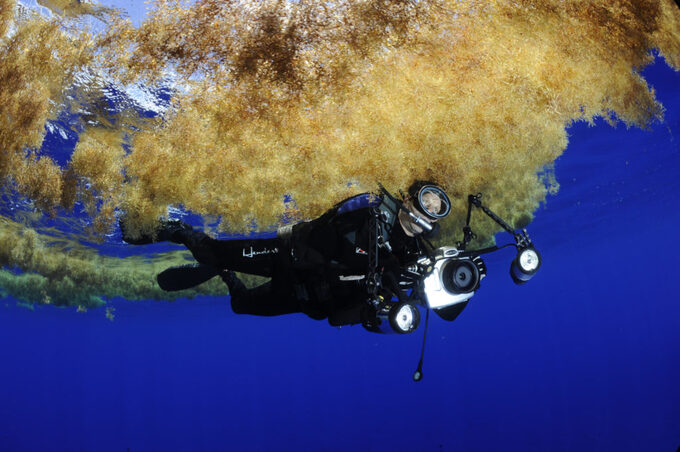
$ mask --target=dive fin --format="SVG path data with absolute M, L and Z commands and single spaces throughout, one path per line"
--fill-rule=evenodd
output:
M 220 270 L 212 266 L 198 263 L 184 265 L 171 267 L 158 274 L 156 279 L 160 287 L 166 291 L 175 291 L 187 289 L 194 287 L 218 275 Z

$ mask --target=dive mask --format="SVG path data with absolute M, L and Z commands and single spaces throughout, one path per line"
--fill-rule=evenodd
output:
M 433 185 L 424 185 L 418 192 L 414 204 L 415 208 L 421 213 L 433 220 L 438 220 L 444 218 L 450 213 L 451 207 L 451 202 L 444 190 L 437 186 Z M 436 196 L 440 201 L 439 208 L 435 211 L 435 206 L 432 205 L 432 196 Z

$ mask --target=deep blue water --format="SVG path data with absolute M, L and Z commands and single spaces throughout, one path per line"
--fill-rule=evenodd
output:
M 332 451 L 349 450 L 384 451 L 675 451 L 680 445 L 680 290 L 678 268 L 680 217 L 680 76 L 660 63 L 644 72 L 667 109 L 666 122 L 645 131 L 604 125 L 571 127 L 571 145 L 555 165 L 561 191 L 539 210 L 529 230 L 545 261 L 537 277 L 522 287 L 515 286 L 507 274 L 513 251 L 505 250 L 487 259 L 488 276 L 464 313 L 453 324 L 431 316 L 422 382 L 411 381 L 420 349 L 423 328 L 409 336 L 378 336 L 357 327 L 337 329 L 299 314 L 271 319 L 233 315 L 226 299 L 210 298 L 165 302 L 112 300 L 116 321 L 106 320 L 103 309 L 83 313 L 39 305 L 34 312 L 18 307 L 13 299 L 0 300 L 0 451 Z

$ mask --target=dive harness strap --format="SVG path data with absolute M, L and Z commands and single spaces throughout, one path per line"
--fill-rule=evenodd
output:
M 369 236 L 368 257 L 367 288 L 370 300 L 377 300 L 379 291 L 382 286 L 382 270 L 379 266 L 379 254 L 380 248 L 384 248 L 391 252 L 391 248 L 389 241 L 397 216 L 399 209 L 397 205 L 397 201 L 390 196 L 385 196 L 379 205 L 370 208 L 369 225 L 368 232 Z
M 402 210 L 412 215 L 399 199 L 392 195 L 382 184 L 377 183 L 383 196 L 380 205 L 371 208 L 371 215 L 369 219 L 369 239 L 368 254 L 369 266 L 367 274 L 367 286 L 369 298 L 369 304 L 373 305 L 380 304 L 380 300 L 378 293 L 382 285 L 383 273 L 379 266 L 378 257 L 380 248 L 385 248 L 388 252 L 392 251 L 389 241 L 394 227 L 398 219 L 398 214 Z M 430 249 L 434 249 L 431 243 L 421 234 L 415 237 L 419 252 L 424 254 L 428 253 L 425 244 L 429 245 Z M 397 296 L 401 299 L 401 294 L 397 292 Z
M 380 293 L 383 286 L 383 270 L 380 266 L 379 258 L 380 248 L 384 248 L 391 252 L 389 241 L 394 226 L 396 222 L 399 209 L 398 201 L 387 194 L 379 205 L 370 208 L 368 235 L 368 267 L 366 276 L 367 304 L 366 308 L 372 313 L 365 316 L 362 321 L 364 328 L 370 329 L 378 326 L 376 314 L 386 307 L 385 300 Z M 397 281 L 390 281 L 396 286 L 398 291 L 398 285 Z
M 370 300 L 376 299 L 381 283 L 381 272 L 378 267 L 378 255 L 379 251 L 378 246 L 378 240 L 379 228 L 377 218 L 379 214 L 375 208 L 371 208 L 371 214 L 369 218 L 369 230 L 368 269 L 366 282 L 367 286 L 367 289 Z

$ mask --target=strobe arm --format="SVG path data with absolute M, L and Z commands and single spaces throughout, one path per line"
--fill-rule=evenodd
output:
M 482 204 L 481 199 L 481 193 L 474 195 L 469 195 L 468 200 L 468 210 L 467 223 L 464 229 L 464 241 L 460 244 L 463 251 L 474 236 L 474 234 L 469 226 L 471 215 L 472 206 L 479 208 L 488 216 L 514 237 L 517 250 L 517 255 L 511 264 L 510 270 L 510 274 L 513 280 L 517 284 L 523 284 L 530 280 L 539 269 L 542 261 L 540 253 L 535 249 L 528 234 L 526 228 L 519 232 L 514 231 L 507 223 L 487 207 Z M 498 249 L 497 247 L 493 247 L 485 250 L 477 250 L 483 252 Z
M 526 229 L 522 229 L 522 232 L 517 232 L 513 229 L 501 218 L 481 202 L 482 193 L 468 196 L 468 212 L 466 224 L 464 228 L 464 238 L 462 244 L 462 249 L 465 249 L 471 240 L 476 237 L 470 227 L 471 214 L 473 206 L 480 209 L 506 231 L 513 236 L 518 248 L 524 248 L 528 247 L 532 244 Z

